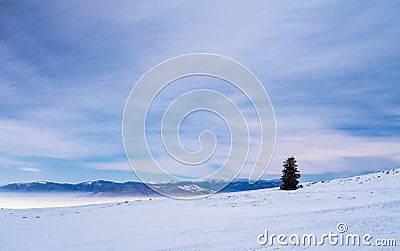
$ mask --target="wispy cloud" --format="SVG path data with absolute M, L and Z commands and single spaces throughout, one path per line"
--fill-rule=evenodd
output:
M 42 171 L 38 168 L 30 167 L 23 167 L 19 168 L 19 170 L 29 172 L 40 172 Z
M 131 169 L 128 161 L 126 159 L 125 161 L 107 162 L 91 162 L 85 163 L 85 167 L 93 169 L 106 170 L 111 170 L 128 171 L 132 171 L 132 169 Z

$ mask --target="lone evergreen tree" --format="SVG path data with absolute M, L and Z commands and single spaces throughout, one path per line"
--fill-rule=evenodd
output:
M 297 162 L 294 156 L 293 156 L 286 158 L 283 163 L 282 175 L 280 179 L 283 183 L 280 187 L 280 189 L 285 190 L 295 190 L 300 187 L 298 186 L 299 182 L 298 180 L 301 176 L 297 168 Z

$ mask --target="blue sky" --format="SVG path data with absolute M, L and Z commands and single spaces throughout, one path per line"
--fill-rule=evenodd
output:
M 277 133 L 276 149 L 268 173 L 279 173 L 283 157 L 293 154 L 297 157 L 303 173 L 316 174 L 333 173 L 347 175 L 400 166 L 400 49 L 400 1 L 318 1 L 296 2 L 274 1 L 152 1 L 22 1 L 0 0 L 0 183 L 39 180 L 74 182 L 97 179 L 118 180 L 132 180 L 136 177 L 130 169 L 124 153 L 121 134 L 121 123 L 125 102 L 136 81 L 150 68 L 166 59 L 186 53 L 205 52 L 227 56 L 247 66 L 262 82 L 270 97 L 276 113 Z M 188 141 L 197 137 L 196 131 L 188 130 L 184 135 Z M 160 104 L 169 101 L 172 90 L 160 98 Z M 200 116 L 193 123 L 200 124 L 207 119 Z M 231 92 L 222 85 L 217 87 L 227 93 Z M 218 86 L 210 82 L 204 80 L 207 86 Z

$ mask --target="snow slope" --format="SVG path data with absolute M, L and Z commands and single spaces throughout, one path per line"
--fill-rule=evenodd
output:
M 0 209 L 0 250 L 220 250 L 395 250 L 400 250 L 400 168 L 377 173 L 326 182 L 304 184 L 304 188 L 296 191 L 282 191 L 276 188 L 242 192 L 218 194 L 204 199 L 187 201 L 167 199 L 143 200 L 72 207 L 29 209 Z M 326 242 L 324 246 L 280 246 L 275 242 L 273 246 L 258 244 L 257 237 L 266 230 L 270 233 L 292 235 L 313 234 L 317 236 L 330 232 L 338 233 L 336 228 L 338 223 L 345 223 L 349 229 L 346 233 L 363 235 L 368 233 L 373 236 L 372 243 L 376 238 L 396 239 L 397 247 L 356 246 L 333 246 Z

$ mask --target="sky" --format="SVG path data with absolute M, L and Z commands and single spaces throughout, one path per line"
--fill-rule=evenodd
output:
M 400 49 L 400 2 L 392 0 L 380 1 L 147 1 L 40 1 L 0 0 L 0 184 L 15 182 L 43 180 L 63 182 L 76 182 L 101 179 L 123 181 L 137 179 L 130 167 L 124 152 L 121 128 L 125 103 L 136 82 L 152 67 L 167 59 L 189 53 L 214 53 L 234 59 L 249 68 L 262 83 L 269 95 L 276 116 L 276 140 L 275 151 L 266 175 L 279 175 L 284 158 L 292 154 L 297 158 L 300 171 L 304 174 L 347 176 L 400 166 Z M 202 77 L 175 81 L 164 93 L 159 95 L 154 114 L 149 116 L 149 125 L 160 120 L 160 109 L 173 100 L 173 95 L 198 88 L 213 88 L 232 96 L 242 110 L 250 107 L 232 88 L 221 80 Z M 211 165 L 218 165 L 220 157 L 227 153 L 226 125 L 211 114 L 199 114 L 182 123 L 182 137 L 186 148 L 196 150 L 198 134 L 209 126 L 215 129 L 218 140 L 218 156 Z M 149 129 L 149 138 L 155 138 L 158 134 Z M 159 149 L 158 140 L 154 139 L 154 147 Z

